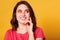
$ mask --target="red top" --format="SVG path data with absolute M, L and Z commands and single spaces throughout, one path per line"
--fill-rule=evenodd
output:
M 12 29 L 11 29 L 6 32 L 4 40 L 28 40 L 28 35 L 29 37 L 28 32 L 24 33 L 25 34 L 16 33 L 16 31 L 12 31 Z M 37 27 L 34 33 L 34 37 L 37 38 L 44 38 L 44 36 L 43 32 L 41 28 Z

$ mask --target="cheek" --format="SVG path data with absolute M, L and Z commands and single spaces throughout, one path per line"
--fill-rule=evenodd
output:
M 17 12 L 16 11 L 16 15 L 17 17 L 21 16 L 21 14 Z
M 28 17 L 30 17 L 30 15 L 28 14 L 25 15 Z

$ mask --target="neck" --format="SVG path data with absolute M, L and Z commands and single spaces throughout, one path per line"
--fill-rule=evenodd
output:
M 27 28 L 25 27 L 28 25 L 24 24 L 18 23 L 19 25 L 17 29 L 18 34 L 19 33 L 23 33 L 27 32 Z

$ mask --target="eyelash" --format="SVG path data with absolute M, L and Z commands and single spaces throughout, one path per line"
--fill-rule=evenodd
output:
M 23 11 L 19 10 L 18 9 L 18 13 L 21 13 Z
M 30 11 L 26 10 L 27 13 L 30 13 L 28 12 Z
M 18 13 L 22 13 L 22 11 L 20 10 L 18 10 Z M 28 13 L 29 13 L 29 10 L 24 11 Z

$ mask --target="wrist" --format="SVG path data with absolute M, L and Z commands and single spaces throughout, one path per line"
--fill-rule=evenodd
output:
M 32 34 L 33 34 L 33 31 L 30 31 L 27 33 Z

